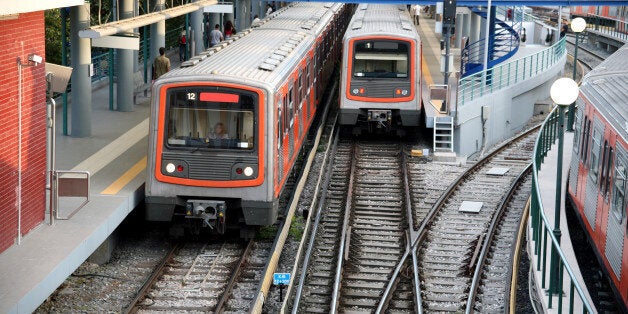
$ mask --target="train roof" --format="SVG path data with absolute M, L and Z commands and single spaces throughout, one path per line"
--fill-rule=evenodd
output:
M 601 63 L 584 77 L 580 87 L 580 91 L 590 102 L 609 122 L 625 140 L 628 140 L 628 45 L 625 45 Z
M 411 17 L 405 5 L 377 4 L 360 4 L 357 8 L 343 39 L 347 40 L 351 38 L 372 35 L 389 35 L 393 34 L 405 37 L 409 37 L 418 38 L 418 33 Z
M 268 16 L 253 27 L 263 29 L 288 29 L 299 30 L 314 33 L 319 33 L 325 27 L 326 23 L 332 16 L 332 14 L 340 10 L 343 5 L 340 3 L 335 3 L 331 2 L 327 3 L 305 2 L 293 2 Z
M 211 48 L 183 63 L 181 68 L 174 69 L 159 78 L 165 82 L 198 80 L 203 81 L 227 80 L 256 82 L 258 84 L 275 84 L 291 71 L 297 61 L 294 57 L 305 54 L 314 42 L 316 36 L 329 22 L 334 13 L 343 5 L 314 2 L 292 3 L 288 8 L 283 8 L 264 20 L 260 26 L 240 32 L 233 37 Z

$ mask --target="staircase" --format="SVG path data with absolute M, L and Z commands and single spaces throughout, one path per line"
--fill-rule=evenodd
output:
M 433 152 L 453 152 L 453 146 L 454 128 L 453 117 L 449 116 L 440 116 L 434 117 Z
M 495 32 L 489 38 L 489 49 L 493 49 L 489 53 L 490 58 L 486 67 L 488 69 L 493 67 L 497 64 L 506 60 L 517 52 L 519 45 L 519 35 L 518 30 L 521 24 L 516 16 L 521 16 L 515 12 L 513 21 L 508 23 L 495 17 Z M 486 38 L 483 38 L 478 41 L 467 45 L 461 50 L 461 71 L 462 77 L 467 77 L 483 70 L 485 42 Z M 472 11 L 487 20 L 487 13 L 485 10 L 473 9 Z M 505 16 L 507 11 L 502 8 L 497 10 L 497 15 Z M 521 8 L 516 9 L 521 11 Z M 511 16 L 514 14 L 511 11 Z

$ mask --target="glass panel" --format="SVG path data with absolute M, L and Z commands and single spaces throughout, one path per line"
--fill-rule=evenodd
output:
M 627 176 L 624 161 L 618 158 L 617 161 L 617 165 L 615 168 L 615 172 L 613 188 L 611 209 L 615 217 L 619 219 L 623 219 L 625 204 L 625 196 L 626 178 Z
M 409 69 L 409 43 L 405 42 L 384 40 L 370 40 L 366 41 L 359 41 L 355 44 L 353 60 L 353 77 L 382 78 L 407 78 Z
M 211 87 L 200 87 L 196 88 L 177 88 L 168 90 L 167 126 L 166 143 L 169 148 L 219 149 L 252 150 L 255 145 L 255 116 L 257 97 L 255 93 L 240 90 Z

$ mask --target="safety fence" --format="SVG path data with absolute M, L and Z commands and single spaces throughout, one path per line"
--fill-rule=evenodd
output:
M 500 64 L 494 67 L 460 79 L 459 84 L 457 98 L 457 103 L 458 107 L 462 107 L 467 102 L 483 96 L 514 85 L 534 77 L 552 67 L 563 58 L 567 54 L 564 37 L 553 45 L 543 50 L 525 57 Z
M 560 242 L 555 233 L 560 234 L 560 230 L 553 227 L 545 213 L 540 190 L 538 173 L 553 144 L 564 133 L 560 129 L 564 123 L 564 115 L 557 105 L 543 123 L 535 144 L 533 166 L 533 177 L 531 193 L 530 222 L 531 237 L 533 248 L 532 253 L 536 262 L 532 267 L 541 272 L 541 288 L 546 289 L 547 303 L 548 308 L 557 308 L 557 313 L 572 313 L 576 312 L 589 313 L 594 313 L 594 309 L 584 292 L 585 287 L 581 286 L 561 247 Z M 563 311 L 565 299 L 567 302 L 568 309 Z M 557 155 L 562 159 L 560 148 Z M 563 278 L 566 270 L 568 278 Z

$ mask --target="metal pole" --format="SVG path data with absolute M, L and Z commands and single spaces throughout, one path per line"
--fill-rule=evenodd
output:
M 569 132 L 573 132 L 574 130 L 573 126 L 574 122 L 575 112 L 575 102 L 569 105 L 568 114 L 568 120 L 566 130 Z M 574 52 L 573 71 L 572 79 L 576 82 L 576 78 L 577 70 L 576 72 L 577 62 L 578 43 L 579 39 L 579 32 L 575 32 L 575 48 Z
M 554 222 L 553 233 L 560 244 L 561 237 L 560 222 L 562 187 L 562 171 L 564 124 L 564 106 L 559 104 L 558 137 L 558 151 L 556 185 L 554 216 Z M 557 248 L 553 247 L 551 259 L 550 278 L 550 293 L 557 293 L 562 289 L 558 288 L 560 284 L 559 279 L 560 264 L 558 258 Z
M 68 11 L 64 8 L 59 11 L 61 11 L 61 24 L 62 32 L 61 41 L 62 49 L 61 47 L 62 57 L 62 61 L 61 65 L 67 66 L 67 33 L 66 29 L 67 29 L 66 23 L 68 14 Z M 63 135 L 68 135 L 67 118 L 68 117 L 67 112 L 68 108 L 67 87 L 62 96 L 62 117 L 63 121 L 62 123 Z

